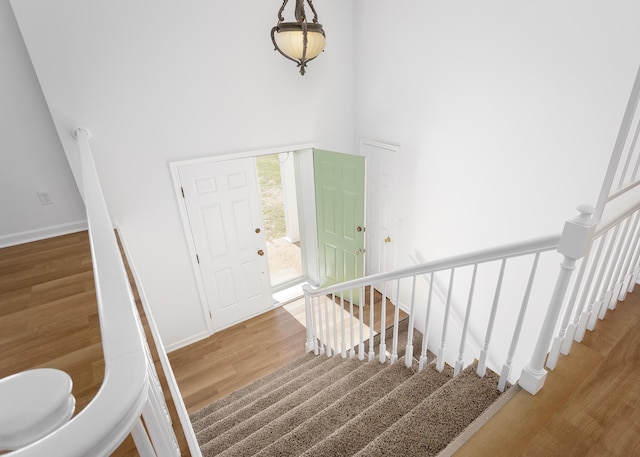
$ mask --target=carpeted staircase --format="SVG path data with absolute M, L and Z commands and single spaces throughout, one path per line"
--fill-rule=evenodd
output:
M 501 395 L 496 389 L 498 377 L 493 371 L 480 379 L 475 373 L 475 363 L 453 378 L 453 369 L 447 366 L 440 374 L 431 362 L 423 371 L 417 371 L 417 361 L 411 369 L 406 368 L 402 358 L 395 364 L 346 359 L 308 354 L 294 362 L 190 415 L 204 456 L 306 456 L 435 456 L 442 450 Z M 420 334 L 414 331 L 414 348 L 420 348 Z M 399 348 L 404 347 L 407 332 L 399 337 Z

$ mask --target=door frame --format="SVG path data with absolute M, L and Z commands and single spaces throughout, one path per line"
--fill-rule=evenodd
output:
M 399 236 L 399 227 L 397 206 L 398 202 L 397 184 L 398 174 L 398 170 L 400 159 L 400 146 L 381 142 L 365 138 L 360 139 L 360 154 L 366 158 L 369 158 L 365 151 L 365 147 L 369 146 L 383 151 L 392 156 L 395 161 L 395 165 L 394 174 L 391 178 L 392 190 L 392 199 L 388 200 L 386 206 L 381 205 L 379 201 L 375 203 L 371 201 L 372 194 L 367 191 L 369 182 L 372 177 L 370 171 L 368 160 L 367 165 L 365 179 L 365 186 L 366 204 L 376 204 L 381 207 L 385 214 L 392 219 L 390 230 L 393 234 L 390 264 L 392 270 L 396 268 L 397 260 L 397 240 Z M 387 270 L 378 271 L 368 267 L 369 256 L 365 265 L 365 275 L 381 273 Z M 366 213 L 367 219 L 366 223 L 369 230 L 367 243 L 377 241 L 370 238 L 371 234 L 370 214 Z
M 182 186 L 179 173 L 180 167 L 219 162 L 237 159 L 290 152 L 298 153 L 299 158 L 296 162 L 297 191 L 299 198 L 298 203 L 299 219 L 301 228 L 300 232 L 303 260 L 303 271 L 311 282 L 316 282 L 319 275 L 318 270 L 317 235 L 315 231 L 316 222 L 315 209 L 315 192 L 313 184 L 313 149 L 317 147 L 317 143 L 304 143 L 287 146 L 274 147 L 265 149 L 224 153 L 212 156 L 169 162 L 169 167 L 173 185 L 174 195 L 176 200 L 192 268 L 192 273 L 196 283 L 202 311 L 209 335 L 214 334 L 213 316 L 211 316 L 201 272 L 197 258 L 197 253 L 186 206 L 182 193 Z M 313 199 L 313 211 L 304 209 L 309 203 L 310 193 Z M 312 164 L 307 164 L 310 156 Z

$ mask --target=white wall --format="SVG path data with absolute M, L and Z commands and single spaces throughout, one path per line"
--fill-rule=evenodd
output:
M 401 195 L 415 196 L 398 206 L 404 229 L 400 236 L 400 265 L 407 264 L 407 255 L 418 249 L 426 260 L 561 232 L 564 220 L 573 216 L 578 203 L 594 204 L 640 59 L 640 30 L 636 23 L 640 13 L 640 3 L 634 0 L 619 0 L 611 2 L 574 0 L 533 2 L 506 0 L 441 2 L 401 0 L 392 4 L 383 0 L 356 0 L 355 107 L 356 135 L 401 145 Z
M 8 0 L 0 0 L 0 54 L 2 61 L 0 68 L 0 151 L 0 246 L 11 245 L 86 228 L 86 219 L 84 208 L 54 127 L 38 82 Z M 47 190 L 55 204 L 42 206 L 36 192 Z
M 562 221 L 572 216 L 577 203 L 594 202 L 639 59 L 637 48 L 639 29 L 633 24 L 639 8 L 633 0 L 605 2 L 571 0 L 460 2 L 360 0 L 326 0 L 315 4 L 328 35 L 327 49 L 301 78 L 293 64 L 274 52 L 268 36 L 280 4 L 256 0 L 241 2 L 171 2 L 72 0 L 12 0 L 12 4 L 64 150 L 73 162 L 76 151 L 70 132 L 80 125 L 93 131 L 91 142 L 111 213 L 118 222 L 167 346 L 176 346 L 206 331 L 167 165 L 171 161 L 318 140 L 324 149 L 352 151 L 362 136 L 402 146 L 400 194 L 416 196 L 400 203 L 400 267 L 416 249 L 428 259 L 561 231 Z
M 416 250 L 425 261 L 562 232 L 564 220 L 573 217 L 578 203 L 595 204 L 640 58 L 639 2 L 632 0 L 605 2 L 592 0 L 540 1 L 505 0 L 441 2 L 400 0 L 392 4 L 383 0 L 355 0 L 355 107 L 356 135 L 401 146 L 399 195 L 412 196 L 397 204 L 400 223 L 398 265 L 405 266 Z M 534 331 L 521 339 L 519 354 L 529 353 L 535 343 L 535 330 L 540 327 L 559 268 L 560 256 L 549 254 L 539 269 L 527 315 L 526 329 Z M 527 279 L 526 261 L 515 269 L 523 276 L 505 282 L 492 350 L 498 362 L 503 364 L 524 289 L 514 285 Z M 474 299 L 473 332 L 483 339 L 495 281 L 479 285 L 484 299 Z M 468 285 L 454 294 L 454 309 L 465 310 Z M 458 342 L 449 340 L 449 359 L 457 357 Z M 517 379 L 521 366 L 529 361 L 516 357 L 513 374 Z M 416 303 L 426 303 L 424 290 Z
M 294 64 L 274 52 L 269 35 L 281 3 L 254 0 L 239 2 L 206 1 L 174 2 L 71 0 L 16 0 L 12 4 L 62 143 L 72 162 L 77 151 L 69 132 L 80 125 L 92 131 L 91 145 L 110 211 L 119 225 L 166 345 L 173 348 L 205 333 L 206 329 L 171 182 L 168 162 L 179 160 L 318 140 L 327 149 L 347 151 L 354 146 L 353 123 L 351 3 L 334 0 L 315 5 L 328 36 L 326 52 L 309 64 L 306 76 L 300 76 Z

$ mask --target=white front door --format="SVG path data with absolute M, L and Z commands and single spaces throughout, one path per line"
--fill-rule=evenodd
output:
M 366 215 L 367 219 L 366 274 L 370 275 L 392 270 L 395 266 L 395 248 L 397 240 L 396 215 L 396 173 L 399 149 L 398 147 L 368 140 L 361 140 L 361 154 L 367 158 L 366 183 Z
M 254 157 L 183 166 L 179 167 L 178 172 L 195 247 L 204 291 L 214 332 L 267 310 L 273 305 L 267 258 L 267 252 L 256 175 Z

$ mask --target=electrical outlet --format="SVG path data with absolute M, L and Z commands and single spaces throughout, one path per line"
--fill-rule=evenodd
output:
M 37 194 L 40 200 L 42 205 L 49 205 L 54 203 L 48 191 L 38 191 Z

